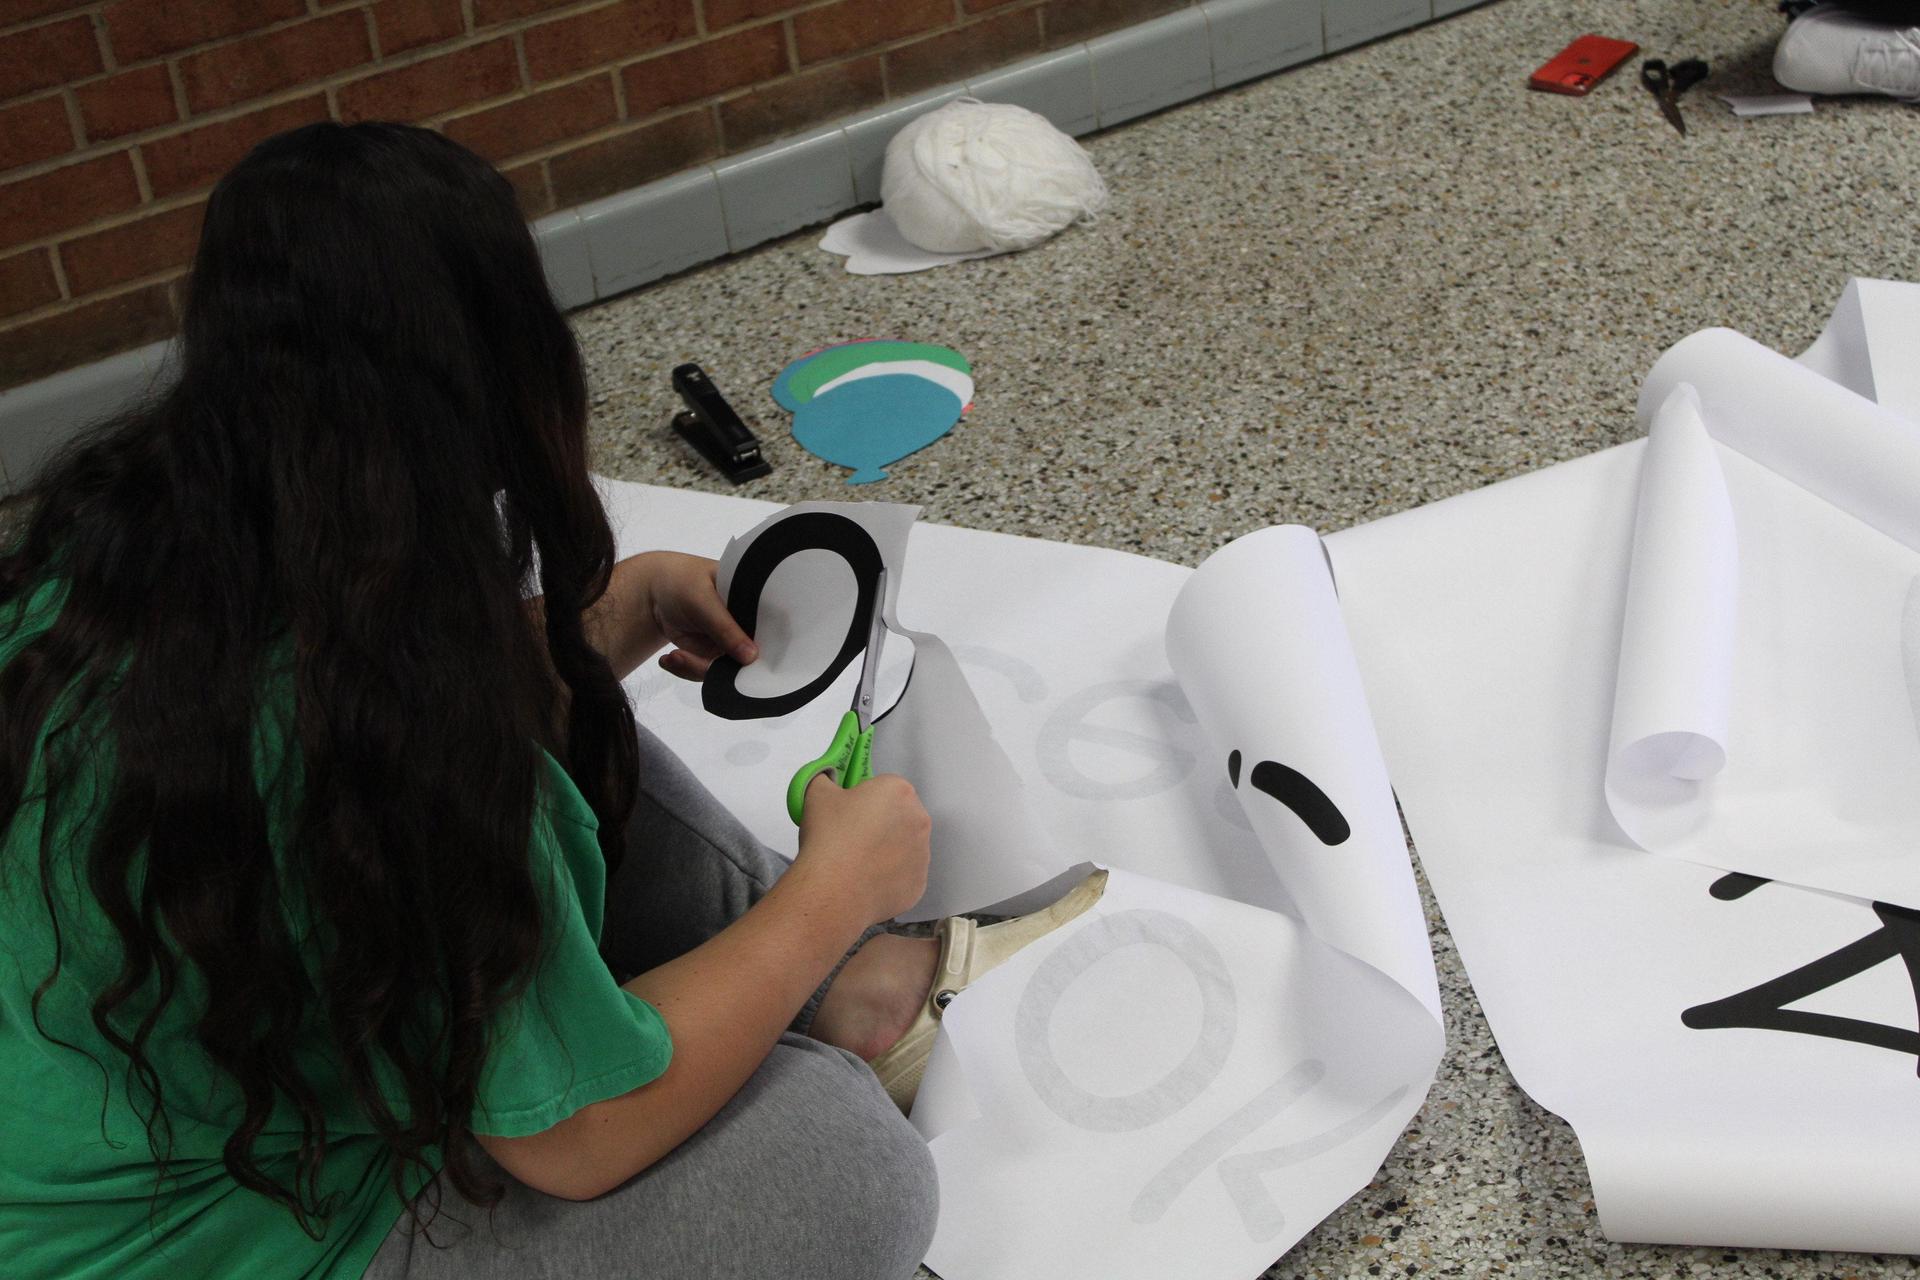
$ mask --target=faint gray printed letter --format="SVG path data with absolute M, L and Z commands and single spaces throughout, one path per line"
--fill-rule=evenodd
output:
M 951 644 L 950 650 L 957 662 L 967 667 L 976 667 L 997 673 L 1006 679 L 1021 703 L 1028 704 L 1043 701 L 1048 695 L 1048 686 L 1039 672 L 1022 658 L 988 646 L 973 644 Z
M 1138 680 L 1101 683 L 1067 697 L 1043 724 L 1036 743 L 1039 767 L 1053 786 L 1070 795 L 1089 800 L 1130 800 L 1154 795 L 1177 787 L 1195 768 L 1196 753 L 1174 744 L 1169 738 L 1154 738 L 1130 730 L 1089 723 L 1089 717 L 1102 706 L 1119 699 L 1134 698 L 1158 702 L 1162 718 L 1192 725 L 1196 718 L 1184 695 L 1172 683 Z M 1091 743 L 1128 752 L 1151 762 L 1151 767 L 1135 778 L 1115 783 L 1089 777 L 1073 762 L 1072 747 L 1077 743 Z
M 1285 1225 L 1284 1213 L 1264 1187 L 1264 1175 L 1311 1159 L 1335 1149 L 1369 1129 L 1396 1107 L 1409 1090 L 1401 1085 L 1358 1114 L 1312 1138 L 1263 1151 L 1227 1157 L 1218 1163 L 1221 1182 L 1239 1210 L 1250 1239 L 1265 1240 L 1278 1235 Z
M 1100 1132 L 1123 1132 L 1144 1128 L 1181 1111 L 1205 1090 L 1224 1066 L 1237 1030 L 1237 1007 L 1233 984 L 1222 955 L 1197 928 L 1173 914 L 1149 909 L 1134 909 L 1099 917 L 1077 932 L 1043 961 L 1032 976 L 1015 1014 L 1014 1040 L 1023 1072 L 1040 1099 L 1061 1118 L 1079 1127 Z M 1073 982 L 1111 953 L 1131 945 L 1152 945 L 1167 948 L 1185 964 L 1200 987 L 1201 1021 L 1194 1043 L 1185 1058 L 1156 1082 L 1131 1094 L 1112 1096 L 1093 1094 L 1070 1080 L 1051 1052 L 1050 1025 L 1059 1001 Z
M 1138 1224 L 1156 1223 L 1185 1189 L 1209 1167 L 1217 1167 L 1221 1183 L 1238 1210 L 1250 1240 L 1267 1240 L 1279 1235 L 1285 1226 L 1284 1211 L 1266 1189 L 1263 1176 L 1330 1152 L 1372 1126 L 1398 1103 L 1408 1090 L 1403 1085 L 1353 1117 L 1313 1137 L 1264 1151 L 1228 1156 L 1234 1146 L 1275 1119 L 1291 1105 L 1311 1092 L 1325 1076 L 1325 1066 L 1319 1059 L 1304 1059 L 1182 1152 L 1144 1185 L 1131 1208 L 1130 1218 Z

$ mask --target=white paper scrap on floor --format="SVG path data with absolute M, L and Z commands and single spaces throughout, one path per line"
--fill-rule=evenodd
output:
M 1920 533 L 1920 286 L 1854 281 L 1821 340 L 1797 364 L 1723 329 L 1682 340 L 1652 370 L 1640 402 L 1653 437 L 1330 536 L 1326 542 L 1393 781 L 1427 873 L 1502 1050 L 1520 1084 L 1577 1130 L 1608 1236 L 1640 1242 L 1919 1252 L 1920 1042 Z
M 1219 1280 L 1256 1275 L 1369 1180 L 1427 1094 L 1443 1048 L 1437 987 L 1409 857 L 1319 539 L 1302 528 L 1267 529 L 1225 549 L 1197 571 L 1113 552 L 949 528 L 915 526 L 903 557 L 890 534 L 898 508 L 808 503 L 791 511 L 841 517 L 866 530 L 885 563 L 892 635 L 883 642 L 879 705 L 902 683 L 896 654 L 921 638 L 898 707 L 875 726 L 875 767 L 911 777 L 934 815 L 934 871 L 916 919 L 1055 896 L 1090 862 L 1114 868 L 1099 904 L 963 991 L 950 1006 L 914 1112 L 941 1169 L 941 1221 L 928 1263 L 948 1280 L 1059 1277 Z M 650 671 L 632 681 L 637 711 L 769 845 L 794 847 L 784 794 L 789 775 L 827 746 L 859 680 L 856 660 L 798 709 L 774 719 L 720 720 L 701 711 L 699 688 Z M 740 500 L 608 482 L 603 488 L 623 553 L 659 546 L 714 555 L 777 509 Z M 787 538 L 788 570 L 762 568 L 773 637 L 802 615 L 829 641 L 796 647 L 825 656 L 861 629 L 853 610 L 863 572 L 825 564 L 820 539 Z M 769 672 L 737 682 L 747 696 L 773 699 L 810 686 L 805 661 L 763 657 Z

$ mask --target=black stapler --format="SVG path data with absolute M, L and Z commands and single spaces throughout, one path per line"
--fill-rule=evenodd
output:
M 736 485 L 771 472 L 771 466 L 762 456 L 760 442 L 722 395 L 700 365 L 689 362 L 673 368 L 671 375 L 672 384 L 688 408 L 671 419 L 672 428 Z

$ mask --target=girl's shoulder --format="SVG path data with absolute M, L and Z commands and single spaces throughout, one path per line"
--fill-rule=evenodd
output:
M 541 763 L 539 784 L 536 794 L 540 806 L 549 818 L 594 832 L 599 830 L 599 819 L 562 763 L 550 752 L 542 747 L 539 752 Z

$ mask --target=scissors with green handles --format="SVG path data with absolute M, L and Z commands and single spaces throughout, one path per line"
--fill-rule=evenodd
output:
M 843 789 L 852 788 L 872 776 L 873 709 L 880 651 L 886 631 L 883 613 L 886 589 L 886 573 L 882 569 L 875 584 L 868 639 L 851 708 L 844 715 L 826 752 L 800 768 L 787 788 L 787 812 L 797 825 L 803 816 L 806 790 L 815 777 L 825 772 Z

